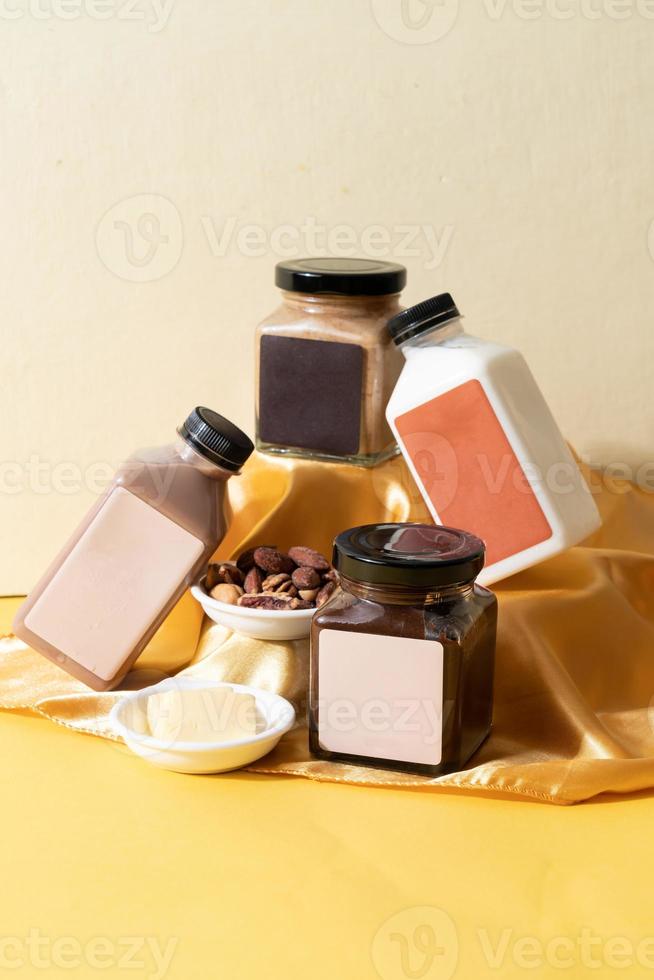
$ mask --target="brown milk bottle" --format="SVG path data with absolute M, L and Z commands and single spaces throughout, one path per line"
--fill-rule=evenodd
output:
M 211 410 L 200 407 L 195 409 L 179 429 L 176 443 L 135 453 L 120 467 L 106 493 L 84 519 L 18 611 L 14 624 L 16 636 L 95 690 L 111 690 L 123 678 L 179 598 L 208 562 L 226 532 L 225 495 L 228 478 L 239 470 L 254 449 L 251 440 L 231 422 Z

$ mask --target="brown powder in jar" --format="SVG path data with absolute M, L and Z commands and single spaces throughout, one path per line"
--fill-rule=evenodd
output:
M 357 457 L 356 462 L 374 462 L 393 453 L 396 445 L 385 418 L 385 408 L 403 366 L 403 358 L 386 332 L 386 323 L 400 309 L 399 294 L 357 297 L 283 292 L 283 305 L 258 328 L 257 401 L 258 438 L 264 449 L 278 447 L 345 457 Z M 335 345 L 332 353 L 324 345 Z

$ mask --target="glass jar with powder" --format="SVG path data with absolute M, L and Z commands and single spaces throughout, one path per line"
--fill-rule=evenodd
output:
M 276 284 L 282 291 L 282 304 L 257 328 L 257 449 L 266 452 L 365 465 L 372 465 L 394 454 L 398 449 L 385 417 L 385 407 L 402 368 L 402 361 L 385 328 L 390 318 L 400 311 L 399 294 L 406 282 L 406 268 L 397 264 L 361 259 L 320 258 L 283 262 L 276 266 Z
M 484 564 L 484 544 L 478 537 L 457 529 L 419 524 L 384 524 L 355 527 L 336 537 L 333 564 L 339 570 L 342 588 L 314 616 L 311 635 L 310 748 L 318 758 L 435 776 L 461 769 L 484 741 L 491 727 L 497 604 L 493 593 L 474 583 Z

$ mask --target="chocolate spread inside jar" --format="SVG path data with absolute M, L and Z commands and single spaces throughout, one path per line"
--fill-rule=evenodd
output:
M 342 590 L 317 612 L 312 623 L 309 727 L 311 752 L 319 758 L 435 776 L 461 769 L 485 739 L 491 728 L 497 604 L 494 594 L 474 582 L 484 563 L 484 542 L 463 530 L 423 524 L 380 524 L 353 528 L 336 537 L 333 561 L 341 576 Z
M 406 270 L 402 265 L 361 259 L 322 258 L 283 262 L 276 267 L 276 283 L 282 291 L 282 305 L 257 328 L 257 449 L 267 452 L 372 465 L 397 452 L 397 445 L 385 418 L 385 408 L 403 365 L 402 358 L 385 329 L 389 319 L 399 311 L 399 294 L 406 281 Z

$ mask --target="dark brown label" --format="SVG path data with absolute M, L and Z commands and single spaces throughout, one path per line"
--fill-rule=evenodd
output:
M 355 455 L 359 448 L 362 402 L 363 351 L 359 345 L 266 335 L 261 339 L 259 395 L 259 437 L 262 442 L 274 445 L 293 447 L 337 455 Z

